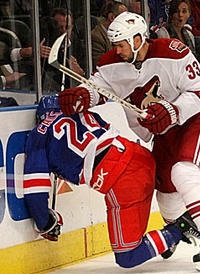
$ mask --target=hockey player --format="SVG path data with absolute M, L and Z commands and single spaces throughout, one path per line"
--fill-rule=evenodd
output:
M 154 137 L 153 153 L 157 162 L 156 179 L 157 197 L 161 213 L 166 222 L 171 222 L 183 213 L 186 207 L 200 231 L 200 111 L 200 65 L 187 46 L 176 39 L 170 39 L 162 38 L 153 40 L 147 39 L 147 24 L 142 16 L 128 12 L 124 12 L 113 21 L 108 30 L 108 36 L 113 45 L 114 49 L 103 55 L 100 59 L 95 72 L 91 75 L 90 80 L 99 87 L 104 88 L 125 99 L 142 109 L 146 110 L 149 115 L 146 119 L 137 118 L 133 111 L 125 109 L 130 128 L 145 141 L 149 141 L 153 133 Z M 83 83 L 78 87 L 60 92 L 59 101 L 62 111 L 66 115 L 83 111 L 103 101 L 101 96 Z
M 69 116 L 64 116 L 56 105 L 56 97 L 52 101 L 53 108 L 49 99 L 42 100 L 38 110 L 39 118 L 45 119 L 37 127 L 30 132 L 26 147 L 26 158 L 24 170 L 24 196 L 26 204 L 31 216 L 34 220 L 36 229 L 43 237 L 53 241 L 57 240 L 63 223 L 61 215 L 54 210 L 48 208 L 48 199 L 51 186 L 49 174 L 53 172 L 59 177 L 78 185 L 84 182 L 97 191 L 105 195 L 105 200 L 107 208 L 107 215 L 108 227 L 111 245 L 116 257 L 116 262 L 123 267 L 132 267 L 140 264 L 164 252 L 178 243 L 189 232 L 200 238 L 200 234 L 187 212 L 183 214 L 174 224 L 170 224 L 161 230 L 150 231 L 144 236 L 147 226 L 155 183 L 155 163 L 150 151 L 143 147 L 118 135 L 118 131 L 102 120 L 98 114 L 87 111 Z M 45 109 L 50 110 L 46 115 Z

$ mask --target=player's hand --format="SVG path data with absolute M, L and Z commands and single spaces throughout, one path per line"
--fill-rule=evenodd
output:
M 36 231 L 43 237 L 51 241 L 58 241 L 58 237 L 61 233 L 61 229 L 63 225 L 63 221 L 62 217 L 59 213 L 52 209 L 49 209 L 49 219 L 48 223 L 44 229 L 42 231 L 37 229 L 37 227 L 35 227 Z
M 82 87 L 74 87 L 76 88 L 66 89 L 63 91 L 59 92 L 59 104 L 62 111 L 64 115 L 68 116 L 76 113 L 84 112 L 88 109 L 90 108 L 90 104 L 91 100 L 90 93 L 86 88 Z
M 147 113 L 149 114 L 146 119 L 143 120 L 139 119 L 138 120 L 140 124 L 154 134 L 161 134 L 167 131 L 167 129 L 171 126 L 176 124 L 178 120 L 178 110 L 176 106 L 166 101 L 162 100 L 156 103 L 153 103 L 147 107 Z

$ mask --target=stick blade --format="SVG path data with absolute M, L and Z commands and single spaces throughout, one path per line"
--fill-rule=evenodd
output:
M 58 61 L 58 52 L 61 45 L 66 35 L 66 33 L 63 34 L 57 38 L 52 47 L 48 58 L 48 63 L 54 67 L 58 69 L 60 68 L 60 65 Z

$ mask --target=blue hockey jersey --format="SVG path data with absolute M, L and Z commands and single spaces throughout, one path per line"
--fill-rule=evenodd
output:
M 92 174 L 93 163 L 96 155 L 109 146 L 110 146 L 115 136 L 119 135 L 119 132 L 104 121 L 103 121 L 97 113 L 90 112 L 77 114 L 67 117 L 60 112 L 50 112 L 47 116 L 45 120 L 32 130 L 29 135 L 26 146 L 26 158 L 24 170 L 24 194 L 42 193 L 49 192 L 51 187 L 50 174 L 52 172 L 74 184 L 78 184 L 82 181 L 89 184 Z

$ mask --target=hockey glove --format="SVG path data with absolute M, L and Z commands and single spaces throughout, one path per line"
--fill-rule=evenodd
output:
M 86 88 L 82 87 L 74 87 L 76 88 L 66 89 L 63 91 L 59 92 L 59 104 L 62 111 L 64 115 L 68 116 L 69 115 L 86 111 L 90 106 L 91 98 L 90 93 Z
M 153 103 L 147 107 L 147 113 L 149 114 L 146 119 L 143 120 L 139 119 L 138 120 L 140 124 L 154 134 L 161 134 L 167 131 L 167 130 L 171 125 L 175 125 L 177 123 L 178 119 L 178 111 L 177 107 L 166 101 L 162 100 L 156 103 Z
M 51 241 L 58 241 L 58 237 L 61 233 L 61 228 L 63 224 L 63 220 L 61 215 L 59 213 L 52 209 L 49 209 L 49 220 L 46 226 L 42 231 L 40 230 L 35 226 L 35 230 L 43 237 Z

